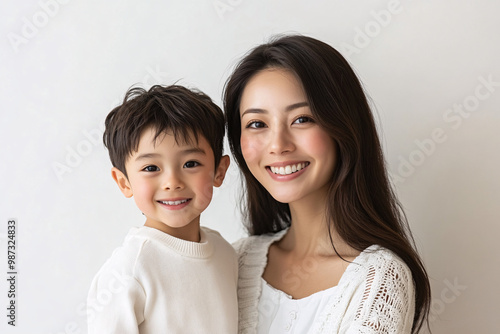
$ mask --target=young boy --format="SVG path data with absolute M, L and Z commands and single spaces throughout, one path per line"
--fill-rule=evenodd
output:
M 113 167 L 111 175 L 126 198 L 133 196 L 138 207 L 145 216 L 145 225 L 129 231 L 122 246 L 116 249 L 94 278 L 89 293 L 87 307 L 89 333 L 236 333 L 238 317 L 237 293 L 237 259 L 233 248 L 217 232 L 200 226 L 200 215 L 210 203 L 214 186 L 220 187 L 229 164 L 229 156 L 222 156 L 224 129 L 223 112 L 204 94 L 177 85 L 165 87 L 156 85 L 148 91 L 136 87 L 128 91 L 123 103 L 110 112 L 105 121 L 104 143 L 108 150 Z

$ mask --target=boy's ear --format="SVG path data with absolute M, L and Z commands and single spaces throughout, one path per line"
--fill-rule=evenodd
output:
M 111 169 L 111 173 L 113 178 L 122 192 L 126 198 L 129 198 L 133 196 L 133 193 L 129 182 L 126 176 L 118 168 L 114 167 Z
M 215 172 L 214 182 L 214 186 L 216 187 L 220 187 L 221 186 L 226 174 L 228 168 L 230 164 L 230 159 L 228 155 L 224 155 L 221 159 L 217 168 Z

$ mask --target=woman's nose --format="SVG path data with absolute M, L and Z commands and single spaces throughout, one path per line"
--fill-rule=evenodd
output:
M 272 154 L 284 154 L 290 152 L 292 152 L 295 148 L 294 142 L 292 137 L 288 130 L 283 127 L 279 127 L 272 131 L 270 136 L 269 151 Z

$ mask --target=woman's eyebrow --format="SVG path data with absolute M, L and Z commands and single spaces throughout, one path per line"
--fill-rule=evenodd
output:
M 250 109 L 246 109 L 242 114 L 241 116 L 242 118 L 245 114 L 250 113 L 255 113 L 257 114 L 262 113 L 266 113 L 268 112 L 264 109 L 256 108 L 248 108 Z
M 290 111 L 303 107 L 309 106 L 309 103 L 305 101 L 296 103 L 290 105 L 285 108 L 285 111 Z M 263 113 L 267 113 L 267 110 L 259 108 L 249 108 L 244 111 L 241 116 L 242 118 L 245 114 L 250 113 L 258 113 L 256 114 Z
M 302 102 L 295 103 L 291 105 L 290 105 L 285 108 L 285 111 L 289 111 L 303 107 L 309 106 L 308 102 L 304 101 Z

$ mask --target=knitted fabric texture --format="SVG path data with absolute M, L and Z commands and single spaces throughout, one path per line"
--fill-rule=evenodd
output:
M 337 288 L 318 320 L 314 322 L 308 333 L 374 334 L 375 333 L 411 333 L 414 315 L 414 306 L 415 302 L 414 285 L 410 269 L 399 257 L 392 252 L 378 245 L 372 245 L 366 249 L 349 265 L 338 283 Z M 261 278 L 267 262 L 267 255 L 269 247 L 273 242 L 282 238 L 286 230 L 273 234 L 247 237 L 232 244 L 238 255 L 239 269 L 238 292 L 239 316 L 239 333 L 248 334 L 256 333 L 258 318 L 258 305 L 261 294 Z

